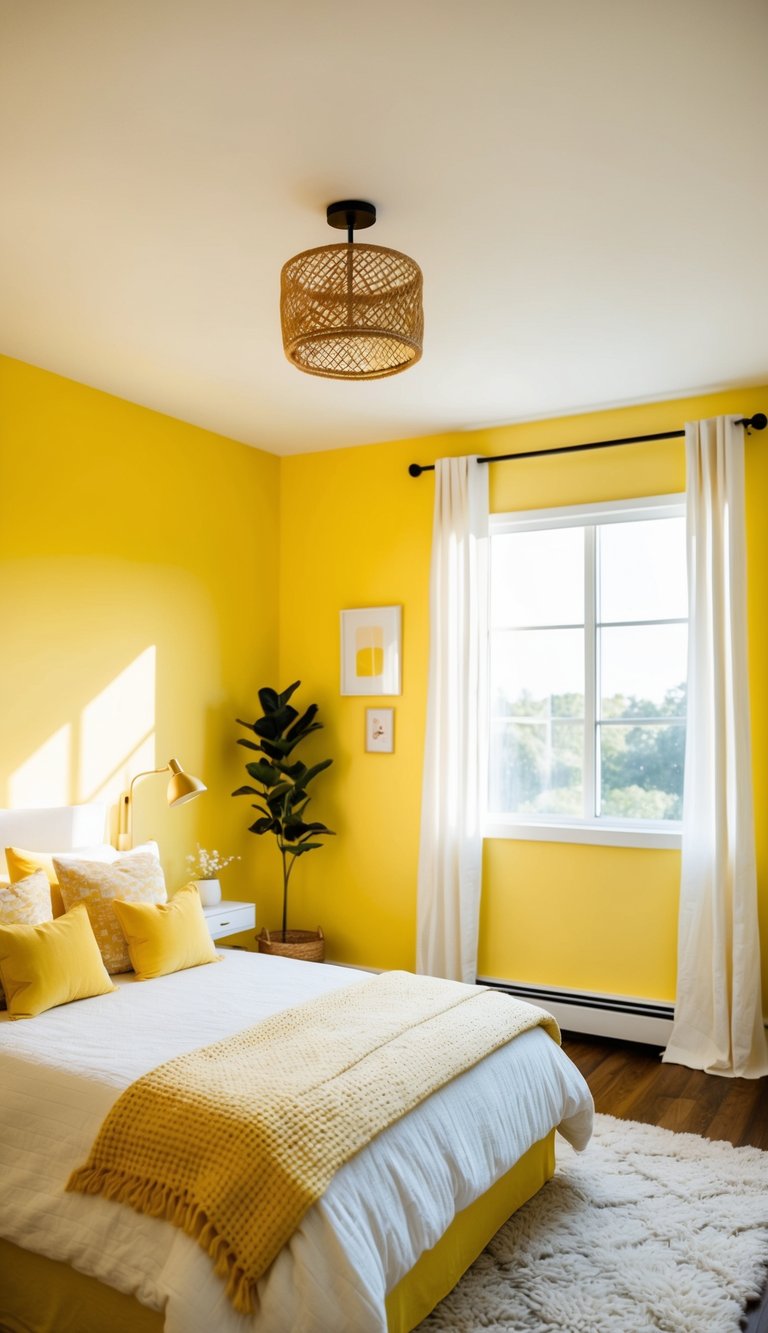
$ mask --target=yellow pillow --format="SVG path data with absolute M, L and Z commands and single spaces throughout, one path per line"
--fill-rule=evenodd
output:
M 148 979 L 218 960 L 196 886 L 190 884 L 179 890 L 169 902 L 156 905 L 114 901 L 114 910 L 127 939 L 131 962 L 139 979 Z
M 6 994 L 10 1019 L 33 1017 L 53 1007 L 76 1000 L 107 993 L 115 989 L 104 967 L 85 907 L 78 906 L 61 918 L 36 925 L 0 925 L 0 975 Z
M 21 848 L 7 847 L 5 852 L 9 876 L 14 884 L 40 871 L 44 873 L 50 886 L 50 895 L 54 917 L 63 916 L 64 908 L 53 864 L 53 854 L 31 852 Z
M 17 925 L 22 924 L 33 926 L 52 920 L 51 889 L 47 878 L 43 871 L 37 871 L 29 876 L 9 885 L 0 885 L 0 924 Z M 0 981 L 0 1006 L 4 1006 L 5 1002 L 3 987 Z
M 73 855 L 80 860 L 110 862 L 118 859 L 118 853 L 109 843 L 79 848 L 74 852 L 56 852 L 34 851 L 17 847 L 7 847 L 5 852 L 10 882 L 19 881 L 39 870 L 44 871 L 51 886 L 51 899 L 54 918 L 63 915 L 65 910 L 53 861 L 56 856 L 69 857 Z M 156 845 L 152 844 L 140 850 L 157 850 Z
M 114 905 L 116 899 L 149 904 L 163 903 L 166 898 L 165 880 L 158 858 L 153 853 L 134 850 L 123 855 L 111 863 L 101 863 L 67 857 L 61 859 L 54 857 L 54 867 L 57 874 L 65 908 L 68 913 L 78 902 L 85 905 L 107 971 L 112 974 L 132 970 L 125 937 L 117 918 Z

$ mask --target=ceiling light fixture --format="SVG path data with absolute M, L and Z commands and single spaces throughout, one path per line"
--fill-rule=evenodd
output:
M 364 243 L 354 244 L 353 232 L 374 225 L 377 211 L 369 202 L 350 200 L 330 204 L 326 211 L 329 226 L 347 230 L 347 242 L 318 247 L 296 255 L 283 266 L 281 277 L 281 318 L 284 350 L 291 363 L 306 373 L 338 379 L 368 380 L 396 374 L 415 364 L 421 358 L 423 338 L 422 273 L 415 261 L 399 251 Z

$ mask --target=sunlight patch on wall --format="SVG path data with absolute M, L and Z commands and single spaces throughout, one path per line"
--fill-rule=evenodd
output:
M 146 649 L 85 706 L 81 714 L 79 768 L 77 790 L 81 801 L 100 800 L 113 805 L 127 788 L 131 777 L 139 770 L 155 768 L 155 726 L 156 648 L 152 645 Z
M 70 782 L 72 737 L 70 724 L 64 724 L 45 741 L 8 777 L 8 808 L 43 808 L 70 804 Z

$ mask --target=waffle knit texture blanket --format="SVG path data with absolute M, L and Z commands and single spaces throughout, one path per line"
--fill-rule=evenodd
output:
M 256 1284 L 338 1169 L 367 1143 L 436 1090 L 521 1033 L 540 1024 L 558 1041 L 557 1023 L 542 1010 L 490 989 L 392 971 L 288 1009 L 234 1036 L 169 1061 L 130 1085 L 119 1097 L 104 1122 L 86 1164 L 73 1173 L 67 1189 L 101 1195 L 182 1227 L 210 1256 L 236 1310 L 249 1314 L 254 1308 Z

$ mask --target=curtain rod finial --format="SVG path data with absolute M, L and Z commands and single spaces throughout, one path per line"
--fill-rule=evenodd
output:
M 759 412 L 748 418 L 742 418 L 737 420 L 735 424 L 743 426 L 747 431 L 754 430 L 761 431 L 765 429 L 768 424 L 768 417 L 763 413 Z
M 420 465 L 416 463 L 409 464 L 408 472 L 411 477 L 419 477 L 424 469 Z

